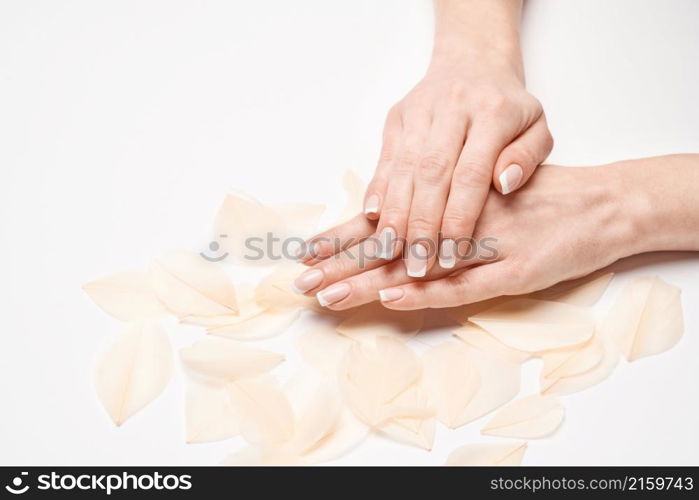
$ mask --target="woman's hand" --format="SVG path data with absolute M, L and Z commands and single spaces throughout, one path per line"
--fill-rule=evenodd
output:
M 315 280 L 309 292 L 317 291 L 318 300 L 332 309 L 345 309 L 380 299 L 386 307 L 396 309 L 455 306 L 502 295 L 517 295 L 545 288 L 558 282 L 586 275 L 623 257 L 647 251 L 666 250 L 699 250 L 699 199 L 695 194 L 699 184 L 699 155 L 676 155 L 615 163 L 605 166 L 582 168 L 542 167 L 535 178 L 514 197 L 505 197 L 491 190 L 475 231 L 475 251 L 457 258 L 457 270 L 433 269 L 423 281 L 406 277 L 400 261 L 383 264 L 368 257 L 365 241 L 318 263 L 297 280 L 297 289 Z M 372 235 L 373 226 L 360 215 L 331 232 L 341 240 L 348 234 Z
M 473 0 L 457 2 L 437 0 L 435 6 L 437 23 L 434 54 L 426 75 L 388 114 L 384 129 L 382 150 L 375 174 L 366 192 L 364 210 L 369 219 L 378 219 L 376 234 L 379 243 L 378 256 L 389 261 L 405 252 L 408 276 L 423 277 L 438 258 L 441 268 L 450 269 L 454 266 L 455 239 L 472 234 L 492 183 L 504 195 L 521 187 L 550 152 L 552 141 L 540 103 L 525 90 L 518 36 L 520 2 L 508 0 Z

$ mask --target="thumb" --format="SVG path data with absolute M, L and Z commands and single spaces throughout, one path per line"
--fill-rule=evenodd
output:
M 537 167 L 544 161 L 551 151 L 553 146 L 553 139 L 548 129 L 545 117 L 543 114 L 533 125 L 502 150 L 495 165 L 493 181 L 496 189 L 504 195 L 509 194 L 524 185 L 534 172 Z

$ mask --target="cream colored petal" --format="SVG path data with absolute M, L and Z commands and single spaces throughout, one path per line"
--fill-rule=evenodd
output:
M 124 321 L 134 321 L 157 318 L 166 316 L 171 313 L 158 299 L 151 285 L 149 272 L 122 272 L 85 284 L 83 288 L 93 301 L 106 312 L 117 319 Z
M 306 331 L 296 337 L 295 342 L 296 347 L 303 360 L 314 369 L 328 378 L 328 380 L 334 380 L 337 376 L 341 364 L 347 352 L 353 344 L 352 340 L 336 332 L 333 326 L 320 326 Z
M 345 222 L 363 212 L 363 202 L 366 189 L 366 185 L 361 179 L 356 172 L 349 170 L 343 175 L 343 185 L 347 198 L 345 206 L 338 220 L 339 223 Z
M 359 307 L 356 312 L 337 326 L 338 332 L 352 339 L 362 341 L 378 336 L 389 337 L 404 341 L 416 335 L 422 326 L 424 319 L 424 310 L 408 311 L 398 311 L 387 309 L 377 302 Z
M 626 358 L 630 361 L 666 351 L 675 345 L 683 334 L 684 328 L 680 289 L 666 283 L 656 276 L 634 278 L 628 283 L 605 319 L 600 326 L 605 333 L 614 337 Z
M 561 302 L 576 306 L 585 307 L 593 306 L 605 292 L 615 273 L 603 273 L 605 274 L 594 273 L 588 276 L 575 280 L 559 283 L 549 288 L 530 294 L 529 297 L 534 299 Z
M 533 354 L 526 352 L 517 350 L 510 347 L 501 342 L 496 338 L 478 325 L 467 321 L 458 329 L 453 331 L 454 335 L 470 346 L 513 363 L 521 364 L 531 358 Z
M 582 344 L 590 338 L 594 331 L 594 322 L 588 310 L 556 302 L 520 298 L 499 305 L 473 316 L 471 321 L 483 328 L 503 343 L 512 348 L 527 352 L 538 352 Z
M 595 334 L 590 340 L 580 346 L 553 351 L 549 351 L 542 354 L 541 358 L 543 363 L 542 370 L 542 376 L 545 378 L 553 378 L 568 377 L 584 373 L 596 367 L 603 361 L 605 355 L 604 351 L 604 347 L 599 335 Z
M 199 374 L 209 377 L 222 380 L 254 376 L 268 372 L 284 360 L 283 355 L 254 348 L 246 344 L 222 338 L 212 337 L 204 337 L 189 347 L 181 349 L 180 356 L 185 367 Z
M 376 426 L 384 420 L 387 405 L 406 389 L 418 380 L 421 368 L 417 359 L 411 349 L 399 340 L 388 337 L 377 337 L 374 341 L 361 344 L 354 344 L 347 353 L 341 370 L 340 383 L 344 393 L 346 402 L 355 415 L 369 425 Z
M 423 355 L 422 359 L 423 367 L 422 383 L 439 420 L 449 428 L 455 428 L 463 423 L 463 416 L 469 403 L 478 390 L 480 383 L 478 370 L 472 358 L 470 350 L 465 344 L 454 342 L 446 342 L 433 348 Z
M 532 395 L 513 402 L 499 410 L 481 430 L 482 434 L 523 439 L 533 439 L 546 437 L 554 433 L 562 423 L 565 413 L 563 405 L 555 398 L 551 396 Z
M 200 443 L 221 441 L 239 435 L 239 424 L 240 416 L 236 414 L 231 404 L 227 387 L 222 384 L 213 384 L 204 382 L 188 381 L 186 397 L 186 427 L 187 443 Z
M 307 451 L 302 457 L 310 463 L 321 463 L 336 459 L 354 449 L 366 439 L 370 432 L 370 428 L 356 417 L 352 412 L 345 408 L 343 408 L 340 413 L 339 418 L 332 433 L 323 438 L 315 447 Z
M 242 321 L 226 325 L 214 326 L 207 328 L 208 333 L 215 336 L 239 340 L 254 340 L 272 337 L 280 334 L 284 332 L 294 323 L 301 313 L 301 309 L 292 309 L 285 308 L 281 309 L 270 309 L 264 310 Z
M 163 391 L 170 379 L 172 371 L 172 351 L 167 335 L 159 328 L 149 323 L 136 323 L 129 326 L 114 339 L 99 356 L 96 363 L 94 375 L 95 386 L 99 399 L 116 425 L 120 425 L 154 399 Z
M 450 466 L 514 466 L 521 465 L 522 460 L 527 447 L 527 442 L 522 443 L 476 443 L 463 446 L 456 449 L 450 454 L 446 461 L 445 465 Z
M 463 325 L 469 323 L 471 317 L 481 312 L 492 308 L 497 305 L 503 304 L 514 299 L 512 296 L 501 296 L 482 301 L 463 305 L 456 307 L 445 309 L 446 314 L 457 322 Z
M 390 439 L 420 447 L 429 451 L 433 447 L 436 429 L 434 411 L 430 407 L 427 393 L 423 388 L 416 384 L 404 391 L 387 406 L 385 413 L 392 416 L 377 427 L 378 431 Z
M 220 265 L 207 261 L 195 253 L 177 251 L 166 254 L 155 261 L 151 269 L 151 282 L 158 297 L 172 312 L 181 317 L 186 316 L 215 316 L 237 314 L 238 310 L 234 287 Z
M 341 403 L 338 394 L 314 374 L 302 372 L 290 380 L 284 387 L 284 392 L 292 407 L 295 418 L 295 427 L 293 436 L 285 448 L 294 454 L 302 455 L 314 449 L 321 441 L 332 433 L 340 417 Z
M 288 264 L 280 266 L 262 280 L 255 289 L 254 298 L 256 303 L 265 308 L 274 308 L 278 309 L 289 308 L 313 308 L 318 305 L 317 300 L 313 297 L 308 297 L 294 292 L 291 285 L 294 279 L 308 269 L 307 267 L 299 264 Z
M 241 415 L 241 433 L 248 442 L 255 445 L 261 445 L 273 447 L 282 445 L 292 438 L 294 431 L 294 418 L 293 411 L 289 402 L 281 390 L 271 381 L 265 378 L 239 379 L 229 384 L 229 394 L 234 411 Z
M 470 349 L 470 353 L 474 363 L 477 368 L 480 382 L 476 392 L 463 412 L 454 423 L 456 427 L 460 426 L 477 419 L 503 405 L 514 398 L 518 394 L 520 387 L 521 369 L 520 365 L 511 363 L 500 358 L 475 349 Z
M 601 361 L 591 369 L 575 375 L 558 377 L 554 376 L 550 378 L 542 376 L 540 383 L 541 387 L 540 392 L 547 395 L 564 395 L 581 391 L 597 384 L 608 377 L 612 373 L 618 362 L 620 355 L 619 349 L 616 345 L 613 340 L 605 335 L 595 334 L 601 342 L 603 353 L 603 357 Z
M 278 257 L 283 257 L 284 245 L 294 238 L 300 243 L 313 232 L 324 209 L 323 205 L 302 204 L 264 205 L 258 201 L 242 193 L 233 191 L 227 195 L 216 216 L 214 236 L 222 249 L 231 259 L 247 265 L 267 265 L 279 263 Z M 274 245 L 274 255 L 270 255 L 267 251 L 270 234 L 278 241 Z M 291 250 L 287 243 L 286 250 Z

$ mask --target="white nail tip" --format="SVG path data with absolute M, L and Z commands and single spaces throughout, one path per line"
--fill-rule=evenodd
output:
M 319 303 L 322 307 L 327 307 L 330 303 L 326 300 L 323 298 L 322 293 L 319 293 L 315 295 Z
M 505 195 L 510 193 L 511 191 L 507 177 L 507 170 L 500 174 L 499 179 L 502 189 L 502 194 Z
M 407 274 L 410 277 L 424 277 L 426 274 L 426 267 L 424 267 L 419 270 L 415 271 L 408 271 Z

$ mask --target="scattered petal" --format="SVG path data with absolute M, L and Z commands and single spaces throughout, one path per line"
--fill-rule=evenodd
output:
M 276 447 L 286 442 L 294 435 L 294 417 L 292 408 L 289 402 L 282 392 L 270 381 L 265 378 L 257 378 L 255 379 L 239 379 L 229 384 L 229 394 L 233 408 L 241 417 L 241 423 L 240 428 L 243 436 L 250 444 Z
M 584 372 L 577 374 L 565 376 L 559 376 L 561 372 L 556 373 L 550 377 L 542 376 L 540 383 L 540 390 L 541 394 L 552 395 L 564 395 L 581 391 L 597 384 L 608 377 L 612 373 L 618 362 L 620 355 L 619 349 L 610 337 L 598 334 L 595 335 L 601 343 L 603 355 L 602 360 L 592 368 Z M 572 365 L 563 370 L 563 374 L 567 370 L 576 371 L 577 367 L 582 366 L 583 362 L 579 365 L 575 362 Z M 583 357 L 587 358 L 587 354 Z
M 349 317 L 336 327 L 338 332 L 352 339 L 360 341 L 367 340 L 377 336 L 393 338 L 404 341 L 416 335 L 422 326 L 424 319 L 424 310 L 406 311 L 399 311 L 387 309 L 377 301 L 360 307 Z
M 334 380 L 337 376 L 339 368 L 347 352 L 353 344 L 352 340 L 336 332 L 333 327 L 328 326 L 326 327 L 319 327 L 305 331 L 295 339 L 298 352 L 306 363 L 330 380 Z
M 603 274 L 595 273 L 579 279 L 559 283 L 549 288 L 530 294 L 529 297 L 533 299 L 553 301 L 565 303 L 571 305 L 583 307 L 593 306 L 605 292 L 615 273 L 608 272 Z
M 149 323 L 137 323 L 128 326 L 105 350 L 98 358 L 95 369 L 95 385 L 99 399 L 116 425 L 120 425 L 158 396 L 165 388 L 171 376 L 172 370 L 172 352 L 167 335 L 160 329 Z
M 463 446 L 458 448 L 451 452 L 445 464 L 448 466 L 514 466 L 521 465 L 522 460 L 527 447 L 527 442 L 522 443 L 476 443 Z
M 531 358 L 533 354 L 512 348 L 501 342 L 496 338 L 478 325 L 470 322 L 465 322 L 461 327 L 453 332 L 458 338 L 470 346 L 513 363 L 521 364 Z
M 394 415 L 376 428 L 379 432 L 390 439 L 422 448 L 429 451 L 433 448 L 436 428 L 433 410 L 430 409 L 427 395 L 417 384 L 403 392 L 390 403 L 386 413 Z
M 601 328 L 608 334 L 614 337 L 626 358 L 631 361 L 666 351 L 675 345 L 683 334 L 684 328 L 680 289 L 666 283 L 656 276 L 636 278 L 630 281 L 623 290 L 605 320 L 601 324 Z
M 378 426 L 391 416 L 389 412 L 389 404 L 405 390 L 416 382 L 420 376 L 420 365 L 412 350 L 401 341 L 388 337 L 376 337 L 373 342 L 352 345 L 345 358 L 341 372 L 340 383 L 345 395 L 347 403 L 356 416 L 369 425 Z
M 187 385 L 186 404 L 186 427 L 187 443 L 200 443 L 221 441 L 239 435 L 239 417 L 231 405 L 228 391 L 225 385 L 191 381 Z
M 234 315 L 238 313 L 238 309 L 234 287 L 221 267 L 217 264 L 207 261 L 195 253 L 176 251 L 166 254 L 155 261 L 151 269 L 152 285 L 159 299 L 174 313 L 180 317 L 189 316 L 209 316 Z
M 503 343 L 512 348 L 528 352 L 538 352 L 582 344 L 588 340 L 594 332 L 594 323 L 588 311 L 584 309 L 557 302 L 521 298 L 509 301 L 482 312 L 472 317 L 472 321 L 487 331 Z
M 523 439 L 533 439 L 546 437 L 554 433 L 562 423 L 565 413 L 563 405 L 555 398 L 551 396 L 532 395 L 513 402 L 498 411 L 481 431 L 482 434 Z
M 475 349 L 470 349 L 472 360 L 478 370 L 480 385 L 457 422 L 459 426 L 477 419 L 510 401 L 517 395 L 520 389 L 521 368 L 519 364 L 511 363 L 500 358 Z
M 83 288 L 93 301 L 106 312 L 117 319 L 124 321 L 135 321 L 159 318 L 169 315 L 170 311 L 160 302 L 151 285 L 149 272 L 122 272 L 85 284 Z
M 422 383 L 428 396 L 432 406 L 436 409 L 437 419 L 449 428 L 456 428 L 465 423 L 464 418 L 468 406 L 479 387 L 480 383 L 478 370 L 471 355 L 471 351 L 464 343 L 446 342 L 430 349 L 422 358 L 423 366 L 423 374 Z
M 215 233 L 226 254 L 236 261 L 250 265 L 266 265 L 278 263 L 274 255 L 270 255 L 265 244 L 271 234 L 280 244 L 273 248 L 275 256 L 288 257 L 281 253 L 289 250 L 286 243 L 294 238 L 302 240 L 313 232 L 325 208 L 323 205 L 301 204 L 264 205 L 258 201 L 242 193 L 232 192 L 227 195 L 216 216 L 215 225 Z M 259 242 L 258 246 L 252 249 L 248 245 L 254 242 Z
M 605 355 L 603 343 L 598 334 L 594 334 L 592 338 L 582 345 L 543 353 L 541 357 L 543 363 L 542 370 L 542 377 L 547 378 L 557 378 L 574 376 L 591 370 L 600 364 L 603 360 Z
M 216 337 L 205 337 L 195 343 L 191 347 L 183 348 L 180 352 L 181 360 L 186 368 L 205 376 L 221 380 L 255 376 L 268 372 L 284 360 L 284 356 L 274 353 L 253 348 L 243 343 Z

